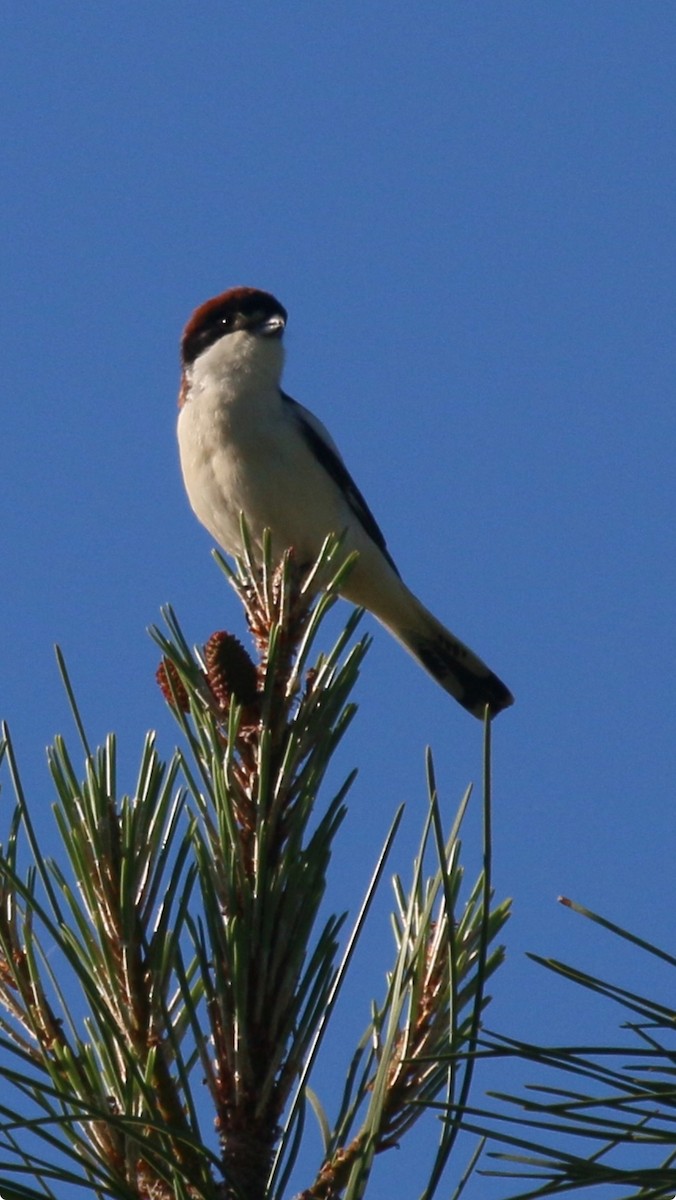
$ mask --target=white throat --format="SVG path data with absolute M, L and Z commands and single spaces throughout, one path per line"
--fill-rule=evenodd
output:
M 189 376 L 192 387 L 198 391 L 215 386 L 220 390 L 231 392 L 267 390 L 279 385 L 284 363 L 284 350 L 280 339 L 260 337 L 245 331 L 237 331 L 223 337 L 198 356 L 191 368 Z

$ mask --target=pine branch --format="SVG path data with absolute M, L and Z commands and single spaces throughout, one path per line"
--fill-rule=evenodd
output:
M 152 630 L 163 654 L 157 680 L 188 747 L 163 764 L 148 734 L 132 795 L 119 794 L 115 737 L 92 751 L 63 660 L 59 663 L 85 762 L 78 768 L 61 737 L 48 752 L 62 850 L 58 859 L 45 857 L 24 794 L 8 734 L 0 744 L 17 795 L 6 843 L 0 850 L 0 1054 L 14 1101 L 0 1108 L 0 1192 L 27 1200 L 56 1195 L 56 1186 L 118 1200 L 282 1200 L 300 1148 L 307 1102 L 313 1103 L 326 1137 L 325 1157 L 305 1200 L 362 1196 L 375 1156 L 398 1144 L 424 1112 L 442 1113 L 440 1145 L 424 1195 L 430 1200 L 455 1141 L 471 1080 L 473 1049 L 486 999 L 483 985 L 502 957 L 491 945 L 507 916 L 506 906 L 491 908 L 488 839 L 484 874 L 463 903 L 458 822 L 444 838 L 430 762 L 430 809 L 409 889 L 395 880 L 395 959 L 382 1003 L 375 1005 L 363 1039 L 353 1056 L 342 1103 L 332 1126 L 308 1082 L 399 824 L 396 816 L 345 947 L 344 914 L 320 915 L 334 840 L 342 824 L 351 775 L 330 802 L 317 806 L 329 762 L 356 711 L 350 698 L 369 640 L 351 642 L 361 614 L 353 613 L 330 652 L 316 651 L 319 628 L 351 566 L 332 537 L 309 569 L 297 566 L 291 553 L 274 565 L 267 543 L 262 571 L 249 550 L 235 572 L 218 560 L 244 607 L 253 643 L 252 656 L 229 631 L 214 632 L 199 651 L 190 648 L 171 609 L 165 610 L 166 631 Z
M 526 1186 L 515 1193 L 515 1200 L 554 1195 L 608 1186 L 613 1197 L 620 1195 L 625 1200 L 671 1200 L 676 1192 L 676 1046 L 674 1035 L 676 1012 L 672 1004 L 666 1004 L 553 959 L 529 956 L 561 978 L 617 1003 L 626 1014 L 623 1041 L 601 1045 L 537 1045 L 487 1032 L 482 1051 L 487 1057 L 520 1059 L 539 1069 L 541 1083 L 530 1085 L 525 1095 L 490 1092 L 499 1107 L 467 1111 L 465 1125 L 504 1149 L 491 1151 L 491 1157 L 505 1164 L 489 1173 L 525 1181 Z M 577 904 L 562 898 L 563 905 L 673 967 L 675 956 Z

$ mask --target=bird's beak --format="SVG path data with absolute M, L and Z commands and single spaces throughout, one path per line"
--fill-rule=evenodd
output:
M 269 318 L 260 324 L 257 332 L 262 336 L 272 338 L 281 338 L 285 327 L 285 322 L 282 316 L 276 315 Z

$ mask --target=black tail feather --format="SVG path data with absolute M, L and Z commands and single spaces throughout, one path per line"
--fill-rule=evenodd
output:
M 487 706 L 491 718 L 514 703 L 514 698 L 504 683 L 468 648 L 435 622 L 435 627 L 427 638 L 417 631 L 405 642 L 409 649 L 436 681 L 475 717 L 483 720 Z

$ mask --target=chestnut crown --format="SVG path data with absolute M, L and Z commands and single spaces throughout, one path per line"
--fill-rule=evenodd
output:
M 184 330 L 181 343 L 181 354 L 184 365 L 189 366 L 209 347 L 228 334 L 239 331 L 249 332 L 255 336 L 281 338 L 287 321 L 287 311 L 270 293 L 247 287 L 236 287 L 207 301 L 194 311 Z

